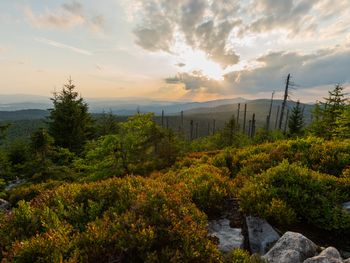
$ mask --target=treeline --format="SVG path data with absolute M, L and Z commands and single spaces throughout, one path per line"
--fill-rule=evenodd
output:
M 41 128 L 32 133 L 29 141 L 17 140 L 3 148 L 0 153 L 1 163 L 0 178 L 6 181 L 13 180 L 18 177 L 31 178 L 50 178 L 72 166 L 75 173 L 84 171 L 84 177 L 103 178 L 113 175 L 120 176 L 127 174 L 146 174 L 154 170 L 160 170 L 173 164 L 177 158 L 189 152 L 198 151 L 218 150 L 227 147 L 238 147 L 286 138 L 308 135 L 313 135 L 327 139 L 334 138 L 350 138 L 350 105 L 341 85 L 336 85 L 324 102 L 317 102 L 312 114 L 312 122 L 310 126 L 305 126 L 303 110 L 299 102 L 293 108 L 288 120 L 288 129 L 272 130 L 265 127 L 253 131 L 253 125 L 248 132 L 243 132 L 238 119 L 233 115 L 223 129 L 213 130 L 209 136 L 198 138 L 194 125 L 191 138 L 187 136 L 181 128 L 174 130 L 170 129 L 164 119 L 160 124 L 156 124 L 155 117 L 151 114 L 139 114 L 124 120 L 116 117 L 111 113 L 104 113 L 96 120 L 88 111 L 88 105 L 77 93 L 71 79 L 59 93 L 55 93 L 52 99 L 53 103 L 53 108 L 49 110 L 50 114 L 45 123 L 45 128 Z M 4 139 L 8 125 L 3 125 L 0 130 L 2 139 Z

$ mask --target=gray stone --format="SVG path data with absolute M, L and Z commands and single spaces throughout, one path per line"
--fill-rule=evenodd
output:
M 339 252 L 338 251 L 338 250 L 333 247 L 328 247 L 320 253 L 320 255 L 310 258 L 304 261 L 304 263 L 341 263 L 343 262 Z
M 315 256 L 317 250 L 317 246 L 310 240 L 301 234 L 292 232 L 286 232 L 263 258 L 267 260 L 271 263 L 300 263 L 309 258 Z
M 331 258 L 342 259 L 340 254 L 338 250 L 336 248 L 332 247 L 329 247 L 327 248 L 320 253 L 320 256 L 325 256 Z
M 276 242 L 277 242 L 280 237 L 280 235 L 274 230 L 272 226 L 267 223 L 267 221 L 256 217 L 250 216 L 246 218 L 246 222 L 248 230 L 249 239 L 250 247 L 252 253 L 257 253 L 263 255 L 267 252 L 270 247 Z
M 342 205 L 344 209 L 348 211 L 350 214 L 350 201 L 348 202 L 343 203 L 343 205 Z
M 10 208 L 10 203 L 7 201 L 3 199 L 0 199 L 0 210 L 6 210 Z
M 224 252 L 228 252 L 235 248 L 243 248 L 244 244 L 244 238 L 242 234 L 242 230 L 239 228 L 231 228 L 230 225 L 230 221 L 227 219 L 223 219 L 219 220 L 213 220 L 209 222 L 209 234 L 218 238 L 219 239 L 219 243 L 218 247 L 220 251 Z

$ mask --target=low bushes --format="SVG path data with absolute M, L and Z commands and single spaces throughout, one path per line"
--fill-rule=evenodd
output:
M 329 230 L 350 231 L 350 215 L 343 210 L 339 205 L 343 202 L 350 199 L 350 180 L 336 177 L 319 173 L 295 164 L 289 164 L 286 160 L 279 165 L 249 179 L 248 178 L 243 187 L 239 191 L 240 206 L 243 211 L 248 214 L 253 214 L 281 224 L 292 224 L 298 222 L 306 222 L 322 229 Z
M 199 163 L 189 167 L 185 167 L 181 169 L 169 172 L 159 177 L 159 180 L 163 181 L 171 185 L 184 184 L 191 194 L 193 202 L 197 205 L 197 207 L 208 215 L 214 215 L 218 216 L 223 211 L 228 200 L 234 196 L 233 185 L 231 181 L 227 175 L 223 174 L 221 170 L 209 164 Z
M 162 262 L 166 261 L 175 262 L 221 262 L 221 257 L 215 245 L 207 238 L 206 217 L 191 201 L 191 195 L 184 184 L 169 185 L 158 180 L 148 179 L 137 177 L 128 177 L 123 179 L 115 178 L 96 183 L 82 184 L 72 184 L 61 186 L 54 190 L 44 192 L 30 202 L 20 202 L 18 208 L 13 209 L 12 214 L 0 214 L 0 245 L 4 258 L 18 262 L 109 262 L 113 261 L 134 262 Z

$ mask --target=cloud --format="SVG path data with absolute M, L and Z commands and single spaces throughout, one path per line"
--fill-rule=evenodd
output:
M 232 0 L 217 0 L 213 1 L 203 0 L 129 0 L 128 14 L 133 13 L 133 20 L 137 25 L 134 31 L 136 44 L 147 50 L 168 52 L 175 55 L 178 42 L 183 42 L 194 50 L 201 50 L 213 61 L 218 63 L 224 68 L 237 64 L 241 59 L 235 46 L 248 35 L 258 35 L 275 34 L 275 38 L 279 38 L 285 42 L 290 41 L 294 38 L 304 39 L 308 37 L 309 39 L 322 38 L 331 38 L 348 33 L 347 21 L 350 15 L 349 0 L 339 0 L 335 6 L 333 0 L 257 0 L 244 1 Z M 336 33 L 332 35 L 328 32 L 335 28 Z
M 25 7 L 25 14 L 27 18 L 31 25 L 35 27 L 42 28 L 53 28 L 68 29 L 73 28 L 79 26 L 87 26 L 91 31 L 98 32 L 102 30 L 104 26 L 104 17 L 101 15 L 91 15 L 86 13 L 84 7 L 80 2 L 73 0 L 69 1 L 71 2 L 64 3 L 57 8 L 53 10 L 47 9 L 42 13 L 35 14 L 31 7 Z
M 289 36 L 295 36 L 300 33 L 307 34 L 310 32 L 314 32 L 317 27 L 317 25 L 311 12 L 317 0 L 302 0 L 298 1 L 280 0 L 260 0 L 258 1 L 253 1 L 250 8 L 253 10 L 254 17 L 252 22 L 244 28 L 243 33 L 247 32 L 247 31 L 260 33 L 278 29 L 285 29 L 289 34 Z
M 184 63 L 180 63 L 182 62 L 176 64 L 176 66 L 180 68 L 184 67 L 187 65 Z
M 57 48 L 69 50 L 76 53 L 91 56 L 89 55 L 93 55 L 92 52 L 79 48 L 68 45 L 58 42 L 44 38 L 35 38 L 35 40 L 41 43 L 43 43 L 47 45 L 52 46 Z
M 184 86 L 185 90 L 195 91 L 198 90 L 216 93 L 221 86 L 221 85 L 220 81 L 214 80 L 204 75 L 201 72 L 195 71 L 191 73 L 178 73 L 176 76 L 168 78 L 165 79 L 165 83 L 170 84 L 179 84 Z
M 350 77 L 348 73 L 350 66 L 350 46 L 341 47 L 337 46 L 332 48 L 318 50 L 312 53 L 306 54 L 295 52 L 270 52 L 259 57 L 256 61 L 258 67 L 251 69 L 244 69 L 230 72 L 224 75 L 224 79 L 220 81 L 211 79 L 199 72 L 185 73 L 180 73 L 173 77 L 165 79 L 165 83 L 172 85 L 183 85 L 184 88 L 193 92 L 204 90 L 209 93 L 221 94 L 226 95 L 235 93 L 238 94 L 256 94 L 259 92 L 283 91 L 284 87 L 285 77 L 290 73 L 294 82 L 297 84 L 297 89 L 303 90 L 304 94 L 306 90 L 321 86 L 332 85 L 339 83 L 350 83 Z
M 154 0 L 146 1 L 134 0 L 135 12 L 138 22 L 134 32 L 136 39 L 136 44 L 147 50 L 154 51 L 163 51 L 171 53 L 176 53 L 173 48 L 179 39 L 183 39 L 190 48 L 204 51 L 210 59 L 218 63 L 224 68 L 235 64 L 239 61 L 239 57 L 232 48 L 228 48 L 227 43 L 229 36 L 233 29 L 242 22 L 239 20 L 233 19 L 232 15 L 234 14 L 238 5 L 234 1 L 220 0 L 211 4 L 207 1 L 199 0 L 176 0 L 172 1 L 162 0 Z
M 258 60 L 263 65 L 254 69 L 237 71 L 229 73 L 225 75 L 225 80 L 233 86 L 235 90 L 245 90 L 251 93 L 262 91 L 282 90 L 285 77 L 291 72 L 294 82 L 302 88 L 307 88 L 324 85 L 331 85 L 337 83 L 345 83 L 350 82 L 350 79 L 347 70 L 350 66 L 350 49 L 324 49 L 311 54 L 302 54 L 295 52 L 273 52 L 260 57 Z

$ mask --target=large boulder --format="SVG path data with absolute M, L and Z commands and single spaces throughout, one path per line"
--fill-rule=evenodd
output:
M 0 199 L 0 210 L 6 210 L 10 208 L 10 203 L 7 201 L 3 199 Z
M 267 260 L 271 263 L 301 263 L 305 260 L 316 255 L 317 250 L 318 246 L 301 234 L 293 232 L 286 232 L 277 242 L 263 258 Z
M 242 230 L 239 228 L 231 228 L 230 225 L 230 221 L 227 219 L 222 219 L 218 220 L 213 220 L 209 222 L 209 234 L 218 238 L 219 239 L 219 243 L 218 247 L 220 251 L 224 252 L 228 252 L 235 248 L 243 248 L 244 244 L 244 238 L 242 234 Z
M 304 263 L 341 263 L 343 262 L 340 254 L 337 249 L 336 249 L 333 247 L 328 247 L 320 253 L 320 255 L 310 258 L 304 261 Z
M 250 245 L 250 249 L 252 253 L 257 253 L 263 255 L 267 252 L 269 248 L 271 248 L 273 244 L 279 240 L 280 236 L 273 228 L 273 227 L 264 220 L 256 217 L 248 216 L 250 217 L 246 217 L 246 222 L 248 230 L 249 241 Z

